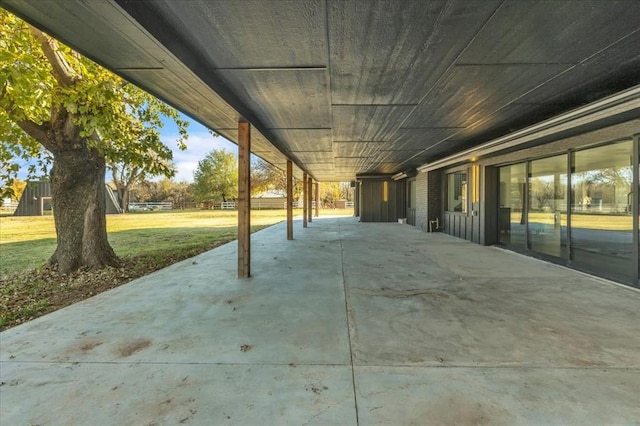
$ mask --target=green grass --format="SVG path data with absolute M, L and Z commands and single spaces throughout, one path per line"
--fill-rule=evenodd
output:
M 203 210 L 177 211 L 166 211 L 131 213 L 124 215 L 107 215 L 107 226 L 109 240 L 117 255 L 123 257 L 156 254 L 160 256 L 167 252 L 191 251 L 234 240 L 237 235 L 237 211 Z M 53 218 L 49 216 L 37 217 L 11 217 L 0 217 L 0 276 L 37 268 L 45 264 L 56 248 L 56 239 Z M 253 210 L 251 216 L 252 232 L 274 224 L 286 219 L 286 210 Z M 353 210 L 321 210 L 321 214 L 351 214 Z M 302 209 L 296 209 L 293 216 L 301 215 Z
M 107 228 L 110 242 L 119 257 L 136 256 L 148 253 L 162 253 L 169 250 L 174 251 L 188 250 L 218 242 L 230 241 L 236 238 L 237 232 L 236 228 L 237 214 L 233 211 L 201 211 L 197 210 L 139 213 L 123 215 L 107 215 Z M 6 275 L 40 267 L 45 264 L 56 248 L 56 239 L 53 217 L 1 217 L 0 222 L 0 275 Z M 284 218 L 280 211 L 260 211 L 252 214 L 252 232 L 280 221 Z
M 617 231 L 622 231 L 631 232 L 633 225 L 633 216 L 628 214 L 602 214 L 595 212 L 590 214 L 579 212 L 573 213 L 571 219 L 573 228 L 578 228 L 598 230 Z M 551 225 L 554 225 L 554 213 L 530 212 L 528 216 L 529 222 L 533 222 Z M 560 219 L 563 226 L 567 225 L 567 215 L 563 212 Z M 520 213 L 512 214 L 512 221 L 520 222 Z
M 148 212 L 106 216 L 110 242 L 121 259 L 121 265 L 96 271 L 81 269 L 69 274 L 59 274 L 50 268 L 42 267 L 53 252 L 56 244 L 53 219 L 49 217 L 0 217 L 0 331 L 85 299 L 177 262 L 191 257 L 236 239 L 237 212 L 233 211 L 197 211 Z M 252 211 L 252 232 L 286 219 L 286 212 L 283 210 Z M 325 210 L 321 214 L 352 214 L 352 210 Z M 301 215 L 299 210 L 293 214 Z

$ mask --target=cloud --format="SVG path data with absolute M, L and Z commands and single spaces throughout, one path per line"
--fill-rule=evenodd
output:
M 224 149 L 237 155 L 237 146 L 222 136 L 214 137 L 208 132 L 207 128 L 186 116 L 182 115 L 182 118 L 189 121 L 187 147 L 185 151 L 178 149 L 176 142 L 178 135 L 176 126 L 169 120 L 165 120 L 164 127 L 160 128 L 161 139 L 165 145 L 172 149 L 173 153 L 173 161 L 177 170 L 174 181 L 182 181 L 193 182 L 193 173 L 197 167 L 199 161 L 203 159 L 208 153 L 215 149 Z M 27 177 L 27 169 L 30 164 L 36 164 L 35 160 L 27 161 L 16 158 L 11 161 L 18 164 L 20 168 L 17 177 L 25 181 Z M 107 181 L 111 181 L 111 174 L 107 173 Z
M 177 172 L 173 179 L 174 181 L 179 182 L 193 182 L 193 173 L 197 168 L 198 162 L 181 161 L 183 162 L 176 163 Z
M 175 133 L 171 134 L 162 133 L 162 141 L 173 150 L 173 161 L 177 170 L 176 176 L 174 178 L 175 181 L 182 181 L 193 182 L 193 173 L 196 169 L 199 161 L 214 149 L 218 150 L 224 149 L 237 155 L 237 146 L 222 136 L 214 137 L 202 126 L 193 121 L 189 127 L 189 137 L 187 141 L 187 149 L 184 151 L 179 150 L 175 143 L 177 136 Z

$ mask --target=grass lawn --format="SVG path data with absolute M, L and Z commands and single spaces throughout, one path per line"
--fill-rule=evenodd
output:
M 213 243 L 222 243 L 234 240 L 237 234 L 236 226 L 237 213 L 233 211 L 196 210 L 198 211 L 176 211 L 133 213 L 124 215 L 107 215 L 107 228 L 111 245 L 119 256 L 133 256 L 151 252 L 160 253 L 169 250 L 181 250 L 204 246 Z M 55 249 L 56 239 L 53 216 L 40 217 L 0 217 L 0 251 L 2 258 L 0 269 L 0 276 L 40 267 L 46 262 Z M 273 210 L 252 211 L 252 230 L 255 231 L 276 223 L 286 218 L 286 211 Z
M 23 322 L 117 286 L 181 260 L 191 257 L 236 239 L 237 211 L 192 210 L 185 211 L 146 212 L 107 216 L 107 226 L 110 242 L 123 264 L 118 268 L 107 268 L 101 271 L 82 271 L 62 276 L 43 267 L 55 249 L 56 241 L 53 217 L 0 217 L 0 330 Z M 252 233 L 286 219 L 286 210 L 253 210 L 251 215 Z M 321 210 L 321 215 L 352 215 L 353 209 L 340 210 Z M 302 209 L 294 210 L 294 217 L 302 214 Z
M 631 232 L 633 228 L 633 216 L 628 214 L 619 214 L 583 213 L 573 213 L 571 219 L 573 228 L 579 228 L 595 230 L 618 231 Z M 533 222 L 538 223 L 552 225 L 554 224 L 554 213 L 550 212 L 545 213 L 541 212 L 530 212 L 528 217 L 529 223 Z M 562 226 L 566 226 L 567 222 L 567 215 L 562 213 L 560 219 Z M 516 213 L 511 216 L 512 222 L 520 222 L 520 213 Z

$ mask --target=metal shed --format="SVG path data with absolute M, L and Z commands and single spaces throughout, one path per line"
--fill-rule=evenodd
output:
M 51 184 L 47 181 L 29 181 L 23 193 L 18 206 L 13 216 L 44 216 L 46 212 L 51 211 Z M 106 214 L 117 214 L 122 212 L 118 198 L 114 191 L 107 185 L 105 185 Z

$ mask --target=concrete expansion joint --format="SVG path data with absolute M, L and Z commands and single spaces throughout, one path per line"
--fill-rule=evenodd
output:
M 358 402 L 356 387 L 354 359 L 355 355 L 354 355 L 351 331 L 351 326 L 349 318 L 349 314 L 350 308 L 349 309 L 348 286 L 345 273 L 344 250 L 344 246 L 342 236 L 341 221 L 337 220 L 338 228 L 338 232 L 340 247 L 340 253 L 341 271 L 345 304 L 345 314 L 347 329 L 347 333 L 349 349 L 352 380 L 353 392 L 355 411 L 356 424 L 359 425 Z
M 0 361 L 0 365 L 22 364 L 39 365 L 68 365 L 72 366 L 85 365 L 123 365 L 134 366 L 157 365 L 165 365 L 178 366 L 182 365 L 225 366 L 272 366 L 281 367 L 286 366 L 294 368 L 298 366 L 302 367 L 307 366 L 330 367 L 343 367 L 351 365 L 350 363 L 335 363 L 313 362 L 306 361 L 300 362 L 173 362 L 169 361 L 163 362 L 132 361 L 128 362 L 102 361 L 48 361 L 12 359 L 8 361 L 6 360 Z
M 564 370 L 597 371 L 640 371 L 640 365 L 632 365 L 624 366 L 618 365 L 614 366 L 608 365 L 591 365 L 587 366 L 575 365 L 528 364 L 484 364 L 462 363 L 450 364 L 445 361 L 431 364 L 422 364 L 418 365 L 412 364 L 356 364 L 354 368 L 363 368 L 361 367 L 371 368 L 418 369 L 464 369 L 469 370 L 473 369 L 484 370 L 497 370 L 501 369 L 508 370 L 556 370 L 560 371 Z

